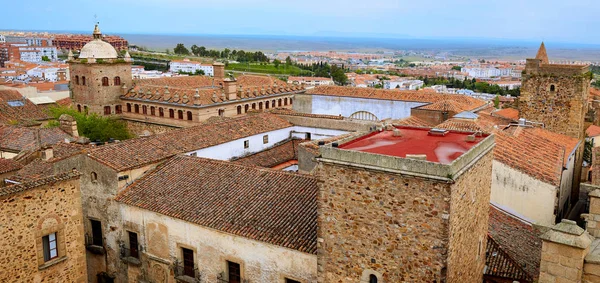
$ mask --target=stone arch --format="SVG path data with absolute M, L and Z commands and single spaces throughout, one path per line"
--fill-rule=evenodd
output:
M 358 111 L 349 116 L 349 118 L 360 120 L 375 121 L 379 121 L 378 117 L 372 113 L 367 111 Z
M 373 282 L 373 277 L 377 278 L 375 282 L 380 283 L 384 282 L 383 279 L 383 274 L 380 273 L 374 270 L 369 269 L 365 269 L 362 273 L 360 283 L 369 283 Z

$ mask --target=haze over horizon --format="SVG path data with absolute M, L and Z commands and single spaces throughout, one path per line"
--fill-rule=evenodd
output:
M 469 0 L 446 1 L 438 0 L 427 0 L 415 2 L 384 0 L 354 2 L 349 5 L 347 1 L 337 0 L 323 1 L 309 0 L 298 3 L 269 0 L 257 0 L 250 3 L 242 0 L 229 0 L 225 6 L 222 1 L 208 0 L 200 2 L 189 0 L 143 0 L 106 0 L 101 2 L 90 0 L 74 1 L 60 0 L 52 2 L 32 0 L 12 3 L 16 10 L 28 11 L 28 16 L 24 17 L 18 13 L 6 13 L 0 19 L 1 29 L 28 30 L 90 31 L 95 21 L 100 21 L 103 33 L 142 34 L 204 34 L 249 35 L 316 36 L 417 38 L 423 39 L 484 38 L 496 40 L 507 40 L 561 42 L 595 45 L 600 44 L 600 18 L 594 16 L 594 11 L 600 10 L 600 1 L 580 0 L 567 2 L 555 0 L 544 1 L 540 0 L 525 1 L 509 0 L 493 3 Z

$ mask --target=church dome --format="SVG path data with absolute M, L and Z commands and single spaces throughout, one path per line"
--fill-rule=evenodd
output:
M 93 32 L 94 39 L 85 45 L 81 50 L 79 57 L 79 59 L 114 59 L 118 58 L 118 53 L 114 47 L 110 44 L 102 40 L 102 36 L 97 24 Z

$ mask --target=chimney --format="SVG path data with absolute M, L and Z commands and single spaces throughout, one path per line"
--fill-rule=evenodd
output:
M 213 102 L 217 102 L 218 101 L 216 93 L 216 91 L 213 92 L 212 100 Z
M 393 131 L 393 132 L 392 136 L 395 137 L 401 137 L 402 135 L 401 131 L 399 129 L 395 128 Z
M 237 99 L 237 95 L 236 90 L 237 81 L 234 79 L 225 79 L 223 83 L 223 87 L 225 95 L 229 100 L 233 100 Z M 241 86 L 240 84 L 240 88 L 241 90 Z
M 518 123 L 519 126 L 525 126 L 526 124 L 526 119 L 524 118 L 519 118 Z
M 63 114 L 59 117 L 60 129 L 62 130 L 68 134 L 74 137 L 79 137 L 78 133 L 77 124 L 76 120 L 71 116 L 67 114 Z
M 215 79 L 222 80 L 225 78 L 225 69 L 224 71 L 225 66 L 224 64 L 219 62 L 215 62 L 214 64 L 213 62 L 213 74 Z
M 200 101 L 199 89 L 197 88 L 194 95 L 194 105 L 199 105 L 201 104 Z
M 53 158 L 53 148 L 51 147 L 45 147 L 47 148 L 42 148 L 42 159 L 46 161 Z

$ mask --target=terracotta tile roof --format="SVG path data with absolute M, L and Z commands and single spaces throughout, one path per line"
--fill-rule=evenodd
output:
M 487 237 L 486 256 L 486 261 L 484 271 L 484 277 L 489 276 L 496 278 L 497 277 L 516 282 L 533 282 L 532 277 L 527 274 L 524 269 L 510 257 L 490 236 Z M 485 278 L 483 282 L 487 282 Z
M 488 234 L 496 245 L 496 249 L 505 252 L 504 256 L 509 258 L 508 262 L 512 261 L 513 270 L 512 277 L 508 277 L 517 279 L 520 270 L 526 274 L 530 281 L 538 277 L 541 258 L 542 241 L 538 237 L 539 232 L 529 222 L 507 212 L 496 206 L 491 203 L 489 213 L 489 219 Z M 498 274 L 503 270 L 500 265 L 496 265 Z M 490 253 L 486 257 L 486 261 L 490 260 Z
M 327 119 L 339 120 L 343 120 L 345 118 L 342 116 L 331 115 L 319 114 L 314 114 L 298 112 L 291 109 L 281 108 L 279 109 L 273 109 L 267 112 L 274 114 L 280 115 L 297 116 L 316 118 Z
M 258 134 L 294 126 L 276 115 L 265 113 L 263 114 L 249 115 L 231 119 L 225 119 L 211 123 L 204 123 L 197 126 L 175 130 L 162 134 L 123 141 L 123 142 L 102 146 L 89 152 L 89 157 L 118 171 L 134 168 L 158 162 L 174 155 L 213 146 L 238 139 Z
M 307 94 L 334 96 L 339 96 L 365 98 L 377 99 L 396 100 L 419 102 L 428 103 L 433 103 L 446 100 L 450 100 L 458 103 L 464 105 L 465 110 L 474 110 L 487 105 L 487 102 L 479 99 L 464 95 L 448 94 L 441 94 L 431 90 L 421 90 L 417 91 L 405 90 L 389 90 L 369 88 L 343 87 L 341 86 L 319 86 L 306 91 Z
M 458 131 L 475 132 L 479 131 L 486 132 L 483 128 L 479 126 L 476 120 L 469 119 L 465 119 L 451 118 L 436 126 L 434 127 L 437 128 Z
M 15 175 L 11 176 L 9 179 L 13 181 L 20 182 L 25 182 L 29 180 L 39 179 L 50 176 L 54 173 L 53 164 L 47 161 L 45 161 L 40 159 L 36 159 L 31 162 L 18 171 L 17 171 Z
M 492 113 L 493 116 L 501 117 L 513 120 L 515 120 L 515 121 L 519 119 L 519 111 L 516 109 L 510 108 L 506 108 L 504 109 L 503 109 L 493 112 Z
M 295 139 L 293 140 L 289 140 L 257 153 L 250 155 L 237 159 L 233 162 L 243 165 L 252 166 L 256 166 L 268 168 L 271 168 L 288 161 L 297 159 L 297 148 L 299 144 L 307 140 L 303 140 Z
M 34 149 L 46 145 L 51 145 L 56 144 L 72 137 L 58 128 L 33 128 L 14 126 L 0 126 L 0 148 L 11 150 L 17 152 Z
M 435 126 L 435 125 L 427 121 L 421 119 L 415 116 L 409 116 L 409 117 L 402 119 L 391 120 L 392 125 L 403 126 L 407 126 L 426 127 L 431 127 Z
M 2 174 L 19 170 L 20 169 L 23 167 L 20 163 L 12 159 L 8 159 L 0 158 L 0 174 Z
M 74 104 L 73 103 L 71 99 L 72 98 L 66 98 L 58 100 L 57 99 L 56 104 L 57 104 L 61 106 L 70 107 Z
M 518 170 L 532 177 L 556 186 L 560 185 L 562 171 L 565 153 L 565 147 L 553 142 L 546 138 L 535 133 L 531 128 L 512 127 L 507 131 L 496 131 L 496 146 L 494 152 L 494 159 L 508 166 Z
M 600 127 L 595 125 L 590 125 L 586 130 L 586 134 L 588 137 L 592 137 L 599 136 L 600 134 Z
M 24 99 L 20 93 L 14 90 L 0 90 L 0 123 L 4 123 L 7 124 L 17 122 L 24 124 L 27 124 L 33 121 L 40 121 L 50 119 L 51 117 L 49 113 L 45 111 L 45 108 L 37 106 L 27 99 Z
M 70 143 L 60 142 L 52 146 L 53 152 L 53 158 L 49 162 L 55 162 L 72 156 L 83 152 L 87 148 L 92 148 L 92 145 L 86 145 L 75 143 Z
M 159 103 L 170 103 L 181 104 L 191 106 L 199 106 L 230 101 L 224 92 L 222 85 L 223 81 L 204 76 L 188 76 L 186 77 L 171 77 L 137 80 L 134 87 L 121 97 L 123 99 L 147 100 Z M 264 76 L 249 76 L 245 75 L 237 78 L 237 87 L 242 86 L 242 92 L 238 92 L 238 99 L 266 96 L 275 94 L 292 93 L 303 91 L 301 86 L 289 84 L 275 78 Z
M 435 102 L 431 104 L 419 107 L 417 108 L 420 109 L 426 110 L 441 111 L 451 111 L 457 113 L 464 112 L 462 111 L 470 110 L 468 106 L 463 105 L 463 104 L 456 101 L 448 100 L 444 100 L 436 102 Z
M 245 166 L 229 162 L 186 156 L 176 156 L 136 181 L 118 196 L 115 200 L 131 205 L 228 233 L 293 249 L 316 255 L 317 241 L 317 180 L 310 176 Z
M 571 154 L 579 144 L 579 140 L 575 138 L 560 134 L 549 131 L 544 129 L 538 128 L 533 128 L 532 131 L 537 135 L 545 138 L 556 144 L 561 145 L 564 149 L 564 160 L 563 166 L 567 166 L 568 159 Z
M 28 180 L 20 184 L 17 184 L 0 188 L 0 197 L 2 197 L 38 187 L 45 185 L 50 185 L 55 183 L 72 179 L 80 177 L 80 173 L 76 171 L 71 171 L 64 173 L 60 174 L 37 179 Z

